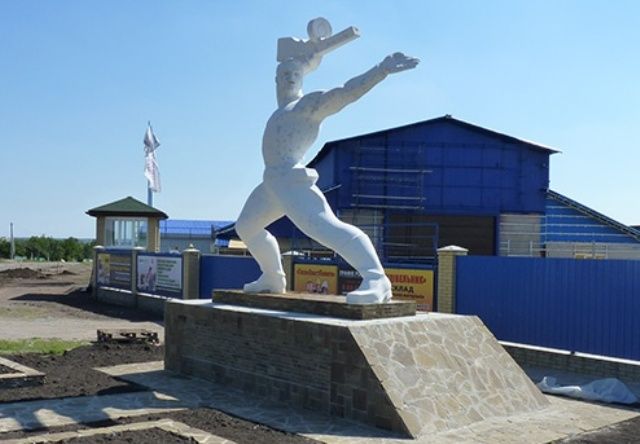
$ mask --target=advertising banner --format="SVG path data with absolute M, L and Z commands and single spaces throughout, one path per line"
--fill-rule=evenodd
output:
M 385 273 L 392 283 L 393 291 L 393 297 L 399 299 L 410 299 L 416 301 L 419 309 L 429 311 L 433 310 L 433 302 L 434 280 L 433 270 L 415 269 L 385 268 Z M 339 269 L 338 294 L 344 295 L 356 289 L 361 284 L 361 278 L 358 272 L 352 269 Z
M 97 260 L 97 282 L 99 286 L 119 288 L 131 290 L 131 272 L 132 266 L 131 261 L 131 257 L 128 255 L 104 253 L 99 253 Z
M 385 273 L 392 283 L 393 291 L 393 297 L 397 299 L 410 299 L 416 301 L 420 309 L 431 311 L 433 306 L 434 275 L 433 270 L 413 269 L 385 268 Z
M 100 286 L 109 286 L 110 261 L 110 255 L 105 253 L 101 253 L 97 255 L 97 284 Z
M 137 266 L 137 287 L 138 291 L 156 294 L 164 294 L 170 296 L 179 296 L 182 292 L 182 257 L 159 256 L 145 255 L 139 254 Z
M 333 295 L 337 294 L 338 286 L 338 267 L 335 265 L 320 265 L 296 263 L 294 266 L 294 291 L 299 292 L 308 293 L 329 294 Z
M 339 269 L 339 280 L 338 282 L 339 290 L 338 294 L 345 295 L 350 292 L 356 290 L 360 284 L 362 280 L 360 274 L 356 271 L 352 269 Z

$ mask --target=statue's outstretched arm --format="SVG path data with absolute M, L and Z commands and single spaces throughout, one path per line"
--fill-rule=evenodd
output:
M 353 78 L 340 87 L 325 92 L 309 94 L 309 99 L 314 102 L 312 107 L 314 116 L 320 120 L 338 112 L 349 104 L 356 101 L 380 82 L 385 79 L 388 74 L 394 73 L 414 68 L 420 61 L 416 58 L 409 57 L 401 53 L 395 53 L 386 57 L 382 62 L 363 74 Z

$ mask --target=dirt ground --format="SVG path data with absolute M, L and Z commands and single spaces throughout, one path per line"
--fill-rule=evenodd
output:
M 115 379 L 101 372 L 94 370 L 95 367 L 109 366 L 114 363 L 130 363 L 163 360 L 164 347 L 148 344 L 96 344 L 71 350 L 60 356 L 31 353 L 5 356 L 10 360 L 45 373 L 45 383 L 40 386 L 0 389 L 0 403 L 6 402 L 81 396 L 121 393 L 144 390 L 140 386 Z
M 130 444 L 134 443 L 138 444 L 147 443 L 156 444 L 160 443 L 165 444 L 197 444 L 197 441 L 189 438 L 183 437 L 158 429 L 150 429 L 138 431 L 130 431 L 105 435 L 67 439 L 56 442 L 60 444 Z
M 57 338 L 68 340 L 95 340 L 97 328 L 143 328 L 157 332 L 163 337 L 163 320 L 134 310 L 101 304 L 89 299 L 89 295 L 82 291 L 90 282 L 91 263 L 69 263 L 57 262 L 51 263 L 29 262 L 0 262 L 0 339 Z
M 115 394 L 147 390 L 147 388 L 122 381 L 95 370 L 96 367 L 137 362 L 162 360 L 164 351 L 162 346 L 144 344 L 95 344 L 81 347 L 70 351 L 60 356 L 50 356 L 31 353 L 5 356 L 9 359 L 45 373 L 45 383 L 40 386 L 5 389 L 0 390 L 0 404 L 21 400 L 52 399 L 66 397 Z M 311 440 L 239 419 L 209 408 L 198 408 L 187 410 L 139 417 L 123 418 L 114 421 L 52 428 L 46 431 L 51 432 L 67 431 L 168 418 L 237 442 L 250 444 L 265 443 L 301 444 L 316 442 Z M 192 442 L 156 429 L 143 432 L 124 432 L 103 436 L 70 440 L 61 442 L 86 443 L 93 442 L 153 444 L 160 442 Z M 37 431 L 0 433 L 0 440 L 19 438 L 43 434 L 42 430 Z
M 77 339 L 91 341 L 96 339 L 96 330 L 102 328 L 144 328 L 156 331 L 163 340 L 162 319 L 132 309 L 101 304 L 93 300 L 83 290 L 90 280 L 90 264 L 64 263 L 12 263 L 0 261 L 0 339 L 43 338 Z M 61 356 L 30 354 L 9 356 L 10 359 L 46 373 L 45 384 L 41 386 L 0 390 L 0 404 L 15 401 L 123 393 L 147 389 L 92 370 L 96 367 L 126 363 L 162 360 L 163 347 L 143 344 L 95 344 L 70 351 Z M 278 443 L 289 444 L 314 442 L 305 438 L 278 431 L 262 425 L 249 422 L 209 408 L 197 408 L 183 411 L 123 419 L 103 423 L 74 425 L 49 429 L 48 432 L 67 431 L 168 418 L 240 443 L 256 444 Z M 640 418 L 627 421 L 560 441 L 570 443 L 640 443 Z M 68 440 L 63 442 L 83 443 L 87 442 L 156 444 L 161 441 L 181 443 L 189 441 L 159 429 L 138 432 L 129 431 L 97 437 Z M 43 434 L 43 430 L 37 431 L 0 433 L 0 440 Z
M 92 300 L 84 290 L 90 280 L 90 264 L 64 263 L 14 263 L 0 262 L 0 339 L 36 338 L 50 338 L 95 340 L 97 328 L 145 328 L 159 332 L 163 339 L 162 319 L 132 309 L 106 305 Z M 93 368 L 119 364 L 163 360 L 163 345 L 134 344 L 93 344 L 75 349 L 58 356 L 29 353 L 5 356 L 14 361 L 45 373 L 45 383 L 40 386 L 5 389 L 0 390 L 0 404 L 9 402 L 81 396 L 114 394 L 148 390 L 143 387 L 111 377 Z M 236 418 L 208 407 L 140 418 L 136 417 L 112 421 L 107 424 L 85 424 L 48 429 L 48 432 L 67 431 L 165 418 L 173 419 L 240 443 L 308 443 L 313 441 Z M 79 438 L 62 442 L 83 443 L 87 442 L 156 444 L 160 442 L 193 442 L 158 429 L 139 432 L 130 431 L 89 438 Z M 43 434 L 39 431 L 0 433 L 0 440 Z

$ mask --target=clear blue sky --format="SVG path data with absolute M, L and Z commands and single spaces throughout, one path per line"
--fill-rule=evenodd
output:
M 157 152 L 164 191 L 155 195 L 154 205 L 177 219 L 235 219 L 244 201 L 261 176 L 260 140 L 266 119 L 275 108 L 274 76 L 276 39 L 283 36 L 305 36 L 307 20 L 321 15 L 329 19 L 335 32 L 353 24 L 361 29 L 361 38 L 326 57 L 320 69 L 308 77 L 304 91 L 331 88 L 370 68 L 389 53 L 400 50 L 423 60 L 416 70 L 388 78 L 361 100 L 326 122 L 308 160 L 325 142 L 447 114 L 518 137 L 528 139 L 562 150 L 551 160 L 551 188 L 627 224 L 640 224 L 639 175 L 640 121 L 640 2 L 634 1 L 375 1 L 70 1 L 0 0 L 0 236 L 9 236 L 9 222 L 14 221 L 16 236 L 94 237 L 94 219 L 84 214 L 86 210 L 130 195 L 146 201 L 142 137 L 150 119 L 162 144 Z

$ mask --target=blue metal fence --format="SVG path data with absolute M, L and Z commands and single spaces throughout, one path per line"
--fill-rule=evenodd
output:
M 456 265 L 456 313 L 478 315 L 497 338 L 501 340 L 629 359 L 640 360 L 640 261 L 586 260 L 539 258 L 473 257 L 458 257 Z
M 241 289 L 244 284 L 256 280 L 260 275 L 260 270 L 258 265 L 253 257 L 247 256 L 202 255 L 200 259 L 200 291 L 199 293 L 201 298 L 211 298 L 211 293 L 213 289 Z

